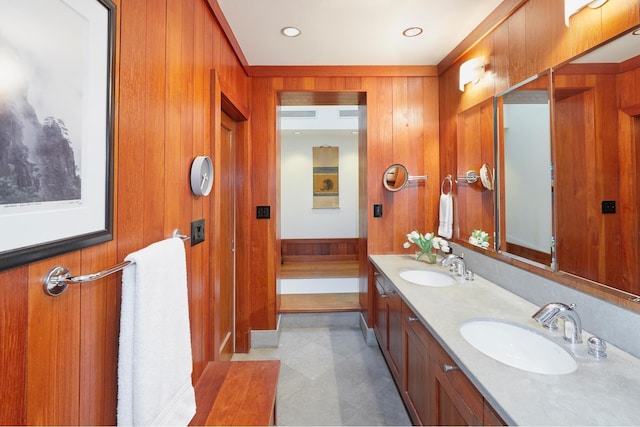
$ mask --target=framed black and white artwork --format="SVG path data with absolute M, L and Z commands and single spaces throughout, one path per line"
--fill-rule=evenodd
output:
M 0 271 L 113 239 L 113 114 L 115 30 L 115 4 L 110 0 L 1 0 L 0 5 Z

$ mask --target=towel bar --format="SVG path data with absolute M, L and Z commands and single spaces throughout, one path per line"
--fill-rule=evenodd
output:
M 124 261 L 120 263 L 99 272 L 80 276 L 71 276 L 71 272 L 67 267 L 61 266 L 55 266 L 49 271 L 43 280 L 43 286 L 46 294 L 52 296 L 57 296 L 63 293 L 69 284 L 88 282 L 97 280 L 122 270 L 123 268 L 132 263 L 132 261 Z M 177 237 L 184 241 L 190 240 L 190 236 L 181 234 L 180 230 L 176 229 L 173 233 L 172 237 Z

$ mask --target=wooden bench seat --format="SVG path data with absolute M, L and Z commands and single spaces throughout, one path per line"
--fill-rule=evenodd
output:
M 195 391 L 197 411 L 189 425 L 194 426 L 204 425 L 209 426 L 260 426 L 275 425 L 275 407 L 276 391 L 280 366 L 280 360 L 267 360 L 265 361 L 245 361 L 211 362 L 207 365 L 195 387 Z

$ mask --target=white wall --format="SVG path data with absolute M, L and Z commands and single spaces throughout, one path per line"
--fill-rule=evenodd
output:
M 281 239 L 310 238 L 358 238 L 358 135 L 351 132 L 357 129 L 357 118 L 337 118 L 337 107 L 315 107 L 297 107 L 297 109 L 318 109 L 318 119 L 281 119 Z M 339 209 L 313 209 L 313 183 L 312 146 L 339 146 Z
M 505 126 L 505 141 L 504 145 L 505 155 L 509 160 L 505 166 L 506 224 L 507 241 L 538 250 L 545 253 L 550 253 L 552 230 L 552 202 L 550 169 L 551 159 L 549 116 L 549 104 L 504 104 Z

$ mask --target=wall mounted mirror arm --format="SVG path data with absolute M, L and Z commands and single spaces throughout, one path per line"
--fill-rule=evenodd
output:
M 409 182 L 414 181 L 427 180 L 429 175 L 411 176 L 405 166 L 401 164 L 393 164 L 387 168 L 383 175 L 383 186 L 389 191 L 395 192 L 400 190 L 406 186 Z

